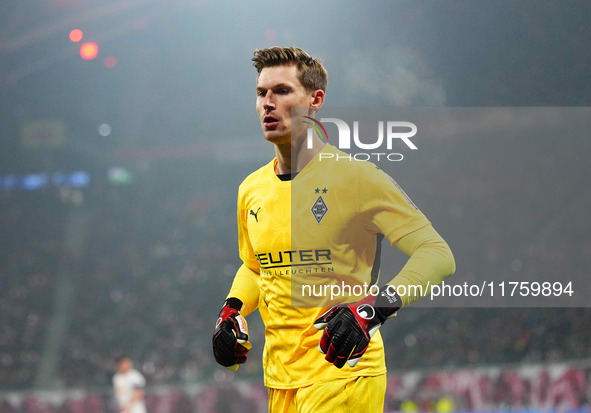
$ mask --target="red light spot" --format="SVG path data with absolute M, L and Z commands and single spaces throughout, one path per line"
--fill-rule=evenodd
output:
M 109 56 L 105 58 L 104 62 L 105 68 L 106 66 L 109 70 L 110 69 L 114 68 L 117 64 L 117 59 L 113 56 Z
M 70 32 L 69 37 L 72 42 L 77 42 L 81 41 L 83 37 L 83 33 L 82 31 L 78 29 L 75 29 Z
M 90 42 L 86 42 L 81 45 L 80 52 L 81 58 L 87 60 L 91 60 L 95 58 L 98 54 L 98 46 L 96 43 Z

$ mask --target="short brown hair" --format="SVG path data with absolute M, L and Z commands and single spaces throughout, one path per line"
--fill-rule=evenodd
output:
M 298 79 L 307 91 L 312 91 L 320 89 L 326 92 L 327 84 L 327 72 L 319 59 L 314 58 L 302 49 L 293 47 L 273 47 L 271 48 L 255 50 L 252 60 L 258 74 L 260 74 L 263 68 L 276 66 L 293 64 L 297 65 L 298 75 Z

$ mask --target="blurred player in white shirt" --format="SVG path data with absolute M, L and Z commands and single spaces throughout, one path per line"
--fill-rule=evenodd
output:
M 114 389 L 120 413 L 146 413 L 146 409 L 144 401 L 144 389 L 146 382 L 142 374 L 133 368 L 133 363 L 129 357 L 124 356 L 117 359 L 117 368 L 118 372 L 114 375 L 113 380 Z

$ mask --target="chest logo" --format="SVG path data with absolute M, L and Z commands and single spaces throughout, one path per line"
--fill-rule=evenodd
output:
M 328 210 L 328 208 L 325 202 L 322 197 L 323 196 L 319 196 L 315 202 L 311 209 L 312 214 L 313 214 L 318 224 L 320 224 L 320 223 L 326 214 Z
M 258 214 L 261 208 L 260 206 L 255 213 L 251 208 L 250 213 L 250 215 L 254 216 L 257 223 L 258 221 Z

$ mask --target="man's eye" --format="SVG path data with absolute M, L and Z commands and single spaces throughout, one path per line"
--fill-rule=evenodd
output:
M 263 97 L 267 94 L 265 93 L 267 92 L 260 90 L 258 91 L 257 92 L 257 96 Z
M 289 93 L 289 90 L 287 89 L 280 89 L 275 93 L 283 95 Z

